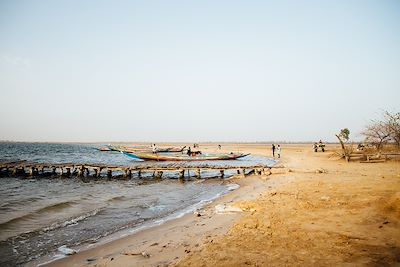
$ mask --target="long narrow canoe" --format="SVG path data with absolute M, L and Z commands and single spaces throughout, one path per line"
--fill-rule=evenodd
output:
M 145 153 L 137 152 L 133 153 L 129 153 L 123 152 L 127 156 L 132 158 L 145 160 L 164 161 L 193 161 L 216 160 L 232 160 L 244 157 L 250 154 L 236 153 L 231 153 L 211 154 L 202 154 L 194 156 L 190 156 L 186 154 L 171 154 Z
M 144 152 L 151 152 L 152 150 L 152 148 L 145 146 L 132 147 L 126 146 L 108 146 L 109 150 L 114 151 L 119 151 L 129 153 Z M 181 147 L 161 147 L 157 148 L 157 152 L 181 152 L 187 147 L 185 146 Z

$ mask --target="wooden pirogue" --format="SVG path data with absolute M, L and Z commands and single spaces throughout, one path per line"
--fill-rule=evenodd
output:
M 175 163 L 162 166 L 149 165 L 131 166 L 114 166 L 98 164 L 81 164 L 71 163 L 53 164 L 33 163 L 24 161 L 20 162 L 4 162 L 0 163 L 0 177 L 54 177 L 58 176 L 65 177 L 74 177 L 99 178 L 104 176 L 110 179 L 114 177 L 119 178 L 128 179 L 132 178 L 133 173 L 137 173 L 137 177 L 141 178 L 144 173 L 150 172 L 154 178 L 162 178 L 163 172 L 178 172 L 178 178 L 183 179 L 185 176 L 185 172 L 193 171 L 196 173 L 195 177 L 200 178 L 202 171 L 215 171 L 219 173 L 219 177 L 224 178 L 226 170 L 233 171 L 244 176 L 251 174 L 261 175 L 263 174 L 270 175 L 272 166 L 263 165 L 243 166 L 230 166 L 190 165 Z
M 248 156 L 250 154 L 238 153 L 230 153 L 208 154 L 203 154 L 191 155 L 176 153 L 161 154 L 157 153 L 143 153 L 139 152 L 131 153 L 121 152 L 125 155 L 132 158 L 137 159 L 157 161 L 203 161 L 214 160 L 212 161 L 221 160 L 232 160 Z
M 143 146 L 132 146 L 134 147 L 126 146 L 110 146 L 112 145 L 104 147 L 99 148 L 100 151 L 115 151 L 128 153 L 143 152 L 152 152 L 152 148 L 151 147 Z M 155 150 L 159 153 L 172 152 L 182 152 L 186 147 L 187 146 L 184 146 L 180 147 L 159 147 Z

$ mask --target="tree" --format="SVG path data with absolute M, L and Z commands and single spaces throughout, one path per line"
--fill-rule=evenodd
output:
M 347 161 L 351 152 L 351 150 L 350 148 L 346 148 L 344 143 L 347 143 L 349 139 L 350 132 L 348 128 L 343 128 L 345 129 L 341 129 L 340 133 L 335 135 L 338 139 L 341 145 L 343 152 L 342 158 L 343 157 L 345 157 Z
M 339 140 L 341 144 L 343 150 L 345 150 L 344 143 L 345 141 L 346 143 L 349 139 L 350 132 L 348 128 L 344 128 L 343 130 L 342 128 L 339 134 L 335 134 L 335 135 Z
M 366 142 L 369 142 L 375 145 L 378 150 L 381 150 L 384 144 L 390 141 L 394 141 L 398 145 L 400 145 L 400 113 L 392 114 L 386 111 L 383 114 L 383 120 L 372 120 L 370 124 L 366 126 L 366 127 L 362 133 L 365 137 Z
M 393 142 L 399 147 L 400 147 L 400 112 L 396 113 L 393 113 L 393 114 L 387 111 L 385 111 L 384 114 L 385 123 L 387 124 L 388 129 L 390 133 L 390 137 Z

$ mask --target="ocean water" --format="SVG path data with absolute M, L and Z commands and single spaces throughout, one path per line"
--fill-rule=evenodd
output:
M 193 178 L 182 183 L 175 179 L 154 180 L 150 174 L 141 178 L 135 177 L 128 180 L 114 180 L 100 179 L 84 181 L 78 178 L 61 178 L 57 177 L 45 178 L 7 177 L 0 178 L 0 266 L 9 266 L 22 265 L 42 256 L 54 253 L 60 246 L 75 247 L 98 242 L 103 238 L 122 231 L 133 230 L 156 222 L 160 223 L 169 218 L 177 217 L 229 192 L 231 188 L 220 179 L 206 179 L 201 182 Z M 94 145 L 84 144 L 0 143 L 0 161 L 24 160 L 47 163 L 96 163 L 125 166 L 143 164 L 158 164 L 160 163 L 137 162 L 117 152 L 99 152 Z M 240 160 L 230 161 L 230 165 L 244 166 L 258 164 L 273 164 L 273 160 L 248 156 Z M 227 164 L 227 162 L 207 162 L 207 164 Z M 212 177 L 217 174 L 209 173 L 203 177 Z M 174 178 L 173 174 L 165 177 Z

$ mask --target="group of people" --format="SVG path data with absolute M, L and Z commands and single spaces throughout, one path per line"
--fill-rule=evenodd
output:
M 322 152 L 325 152 L 325 145 L 322 141 L 321 139 L 318 143 L 316 141 L 313 146 L 314 152 L 317 152 L 319 147 L 320 149 L 321 147 Z
M 203 154 L 202 153 L 202 152 L 198 150 L 194 151 L 193 149 L 192 151 L 190 146 L 187 150 L 187 155 L 191 156 L 195 156 Z M 194 148 L 198 148 L 198 146 L 197 146 Z
M 278 144 L 276 147 L 275 144 L 272 144 L 272 152 L 274 159 L 275 157 L 275 150 L 277 153 L 278 158 L 280 158 L 281 154 L 281 146 Z

